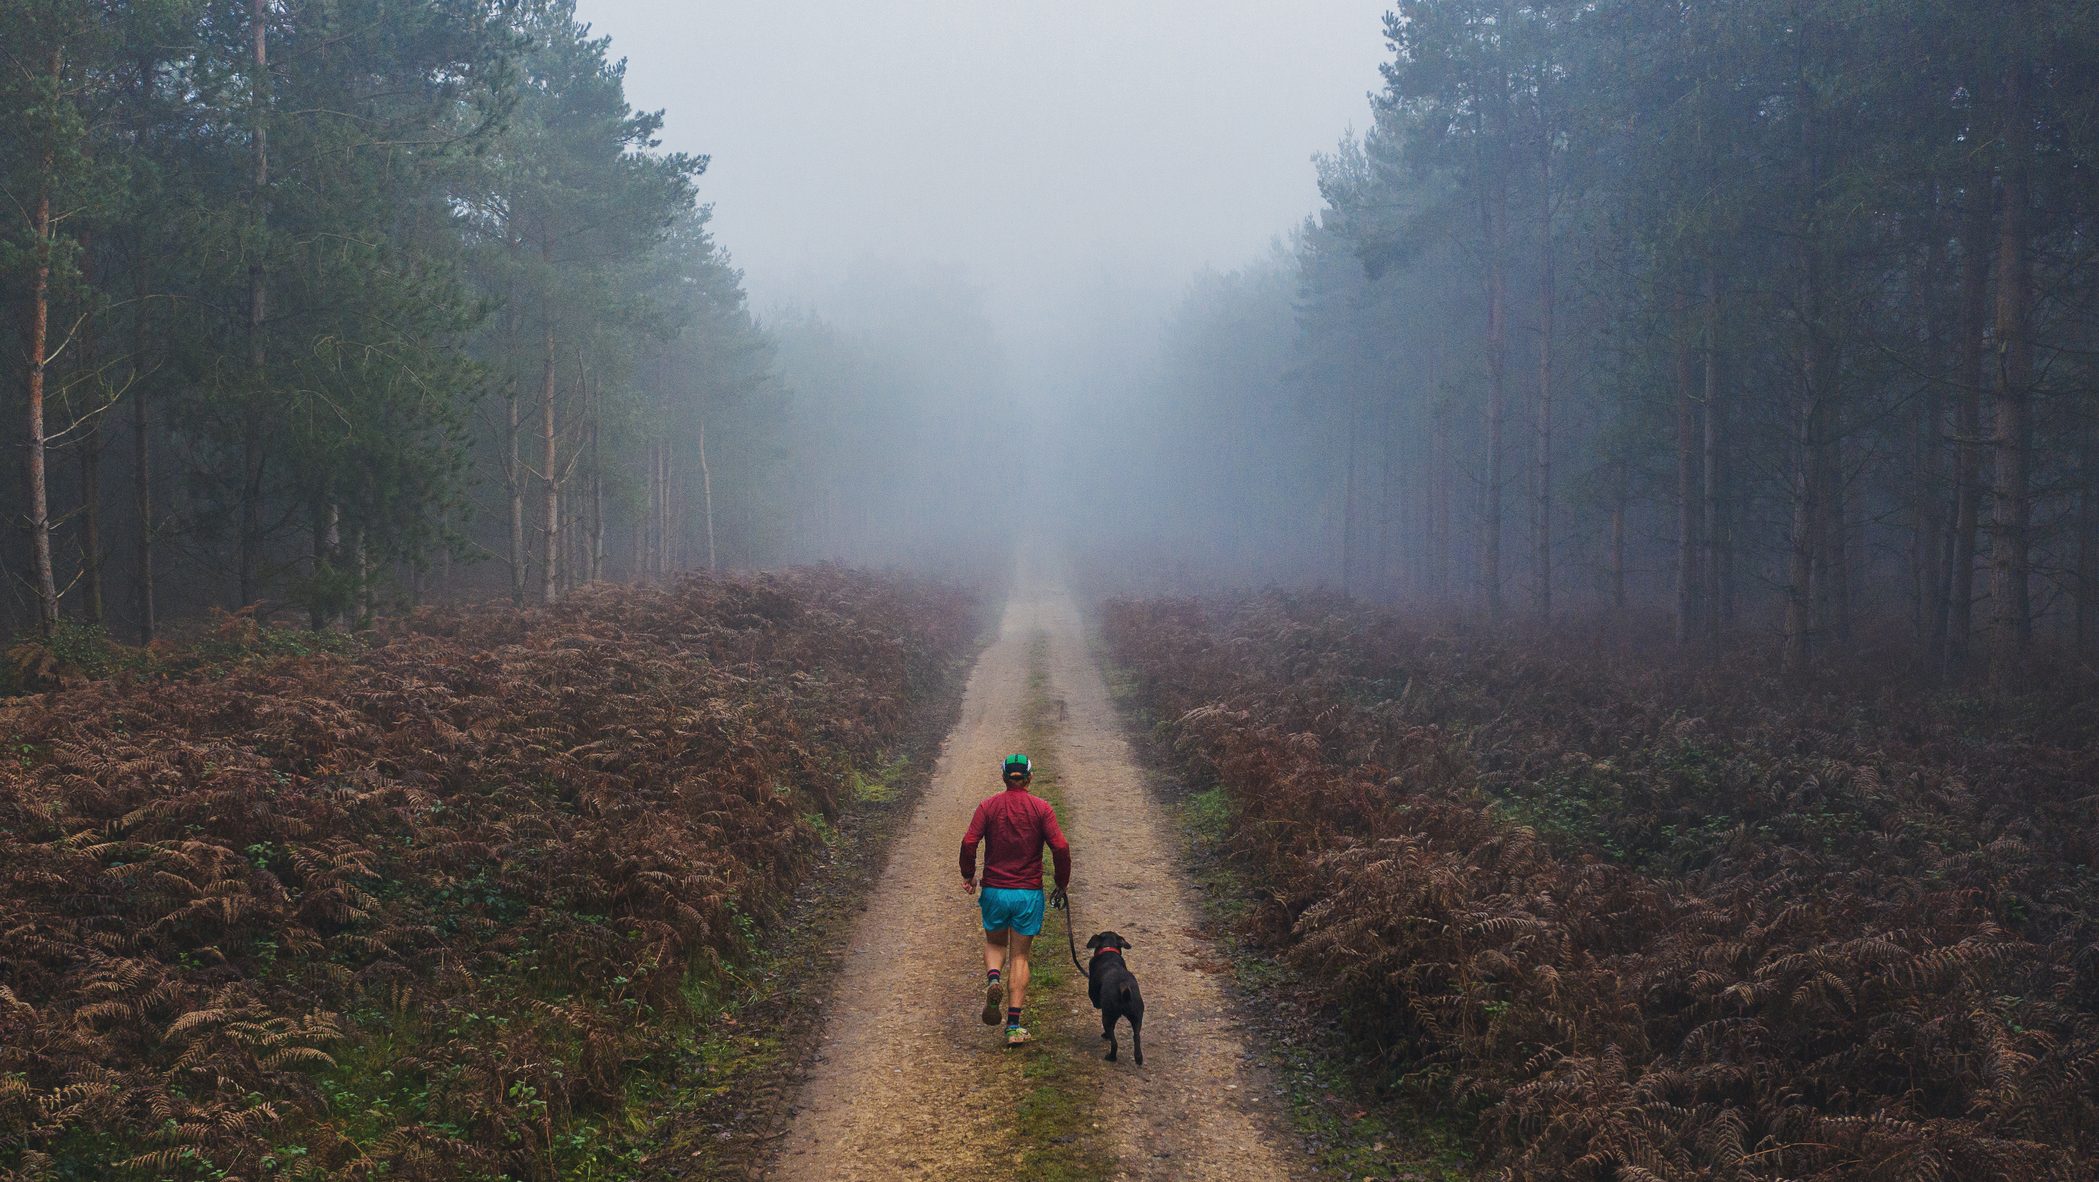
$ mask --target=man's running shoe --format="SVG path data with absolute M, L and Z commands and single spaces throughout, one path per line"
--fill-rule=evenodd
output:
M 992 981 L 986 984 L 984 1008 L 981 1015 L 983 1023 L 989 1025 L 997 1024 L 1003 1015 L 1003 986 L 1001 982 Z
M 1017 1046 L 1025 1044 L 1031 1041 L 1031 1035 L 1025 1026 L 1009 1026 L 1006 1031 L 1006 1042 L 1008 1046 Z

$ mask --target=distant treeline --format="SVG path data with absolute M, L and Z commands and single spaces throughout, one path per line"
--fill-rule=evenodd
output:
M 552 600 L 579 583 L 724 563 L 807 557 L 842 501 L 861 514 L 889 513 L 855 470 L 830 460 L 859 424 L 892 421 L 918 389 L 904 361 L 867 344 L 830 368 L 794 364 L 849 336 L 810 317 L 764 331 L 695 194 L 706 159 L 659 150 L 660 116 L 630 109 L 621 64 L 563 0 L 23 0 L 0 7 L 0 295 L 6 320 L 4 430 L 12 458 L 0 635 L 85 623 L 148 639 L 165 616 L 253 605 L 331 627 L 433 592 L 508 594 L 520 602 Z M 910 444 L 880 460 L 912 471 Z
M 1197 285 L 1173 330 L 1161 406 L 1179 406 L 1169 462 L 1226 577 L 1267 577 L 1278 553 L 1358 593 L 1517 618 L 1666 609 L 1686 645 L 1764 632 L 1796 667 L 1852 643 L 1865 623 L 1906 618 L 1920 655 L 1943 669 L 2015 668 L 2037 641 L 2099 647 L 2099 418 L 2093 406 L 2099 341 L 2099 7 L 2074 3 L 1551 3 L 1421 0 L 1397 5 L 1384 28 L 1392 51 L 1370 129 L 1319 161 L 1325 206 L 1279 258 Z

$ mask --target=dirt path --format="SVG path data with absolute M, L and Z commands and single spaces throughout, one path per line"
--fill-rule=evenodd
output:
M 1047 639 L 1051 697 L 1063 704 L 1058 749 L 1037 757 L 1057 760 L 1075 852 L 1074 896 L 1082 926 L 1116 929 L 1132 941 L 1131 965 L 1143 984 L 1148 1010 L 1145 1068 L 1123 1061 L 1105 1072 L 1097 1119 L 1121 1179 L 1288 1179 L 1268 1083 L 1252 1068 L 1221 991 L 1203 968 L 1213 955 L 1194 930 L 1195 912 L 1176 871 L 1171 820 L 1143 789 L 1071 599 L 1061 596 L 1009 603 L 999 636 L 972 673 L 959 724 L 944 746 L 937 770 L 853 931 L 816 1060 L 769 1178 L 784 1182 L 842 1179 L 998 1179 L 1012 1176 L 1012 1111 L 986 1091 L 1009 1054 L 977 1016 L 981 972 L 974 901 L 959 891 L 955 847 L 974 805 L 996 785 L 995 767 L 1027 725 L 1030 653 L 1040 636 Z M 1032 998 L 1032 1006 L 1061 1006 L 1073 1046 L 1038 1046 L 1027 1053 L 1100 1054 L 1097 1020 L 1076 977 L 1058 996 Z M 1051 917 L 1037 956 L 1065 955 L 1060 917 Z

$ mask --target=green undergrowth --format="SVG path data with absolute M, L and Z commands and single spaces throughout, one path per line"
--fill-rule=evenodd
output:
M 1244 921 L 1255 908 L 1259 888 L 1227 854 L 1226 845 L 1236 819 L 1224 786 L 1168 785 L 1206 931 L 1214 933 L 1236 998 L 1266 998 L 1261 1007 L 1246 1006 L 1244 1016 L 1263 1042 L 1266 1061 L 1284 1083 L 1291 1123 L 1321 1178 L 1341 1182 L 1462 1182 L 1470 1177 L 1465 1120 L 1413 1102 L 1405 1081 L 1370 1079 L 1357 1070 L 1322 1015 L 1302 1009 L 1287 1000 L 1308 993 L 1300 974 L 1272 949 L 1246 937 Z M 1123 717 L 1151 725 L 1135 698 L 1135 681 L 1127 672 L 1104 660 L 1109 688 Z
M 1047 1002 L 1076 987 L 1076 973 L 1068 958 L 1060 925 L 1068 922 L 1068 912 L 1051 912 L 1033 949 L 1029 1021 L 1035 1040 L 1018 1059 L 1020 1082 L 1016 1137 L 1020 1176 L 1035 1182 L 1103 1182 L 1113 1175 L 1114 1159 L 1101 1142 L 1098 1106 L 1100 1061 L 1081 1050 L 1067 1010 Z M 1041 757 L 1057 748 L 1059 726 L 1050 691 L 1047 637 L 1038 635 L 1030 647 L 1023 748 L 1036 758 L 1032 789 L 1068 817 L 1055 760 Z
M 647 1149 L 632 1176 L 647 1179 L 704 1179 L 756 1177 L 791 1115 L 786 1106 L 798 1083 L 800 1061 L 813 1045 L 854 912 L 840 901 L 862 896 L 881 870 L 884 852 L 909 816 L 927 773 L 901 756 L 874 768 L 850 772 L 845 810 L 825 836 L 830 855 L 794 908 L 776 924 L 753 931 L 741 956 L 712 974 L 695 977 L 690 990 L 691 1012 L 703 1019 L 679 1034 L 665 1074 L 655 1076 L 645 1118 L 629 1140 Z
M 798 1045 L 791 1015 L 812 1012 L 830 974 L 811 970 L 810 949 L 837 946 L 842 934 L 826 924 L 839 908 L 803 907 L 768 924 L 738 909 L 736 947 L 690 964 L 675 1009 L 635 1009 L 631 1019 L 652 1029 L 657 1052 L 624 1073 L 617 1096 L 586 1111 L 548 1112 L 547 1141 L 539 1148 L 554 1177 L 579 1182 L 646 1177 L 715 1178 L 742 1176 L 762 1137 L 753 1099 L 783 1092 Z M 508 1013 L 453 1012 L 435 1022 L 412 1006 L 348 1014 L 350 1038 L 332 1053 L 336 1064 L 316 1081 L 338 1130 L 371 1150 L 403 1124 L 450 1137 L 469 1137 L 474 1131 L 445 1123 L 442 1096 L 450 1082 L 445 1068 L 427 1069 L 431 1050 L 453 1039 L 501 1039 L 519 1023 L 542 1023 L 540 1044 L 555 1051 L 563 1070 L 584 1070 L 582 1045 L 559 1036 L 558 1007 L 576 1002 L 531 964 L 520 963 L 514 979 L 488 982 L 492 994 L 539 998 L 542 1007 L 508 1007 Z M 837 821 L 816 826 L 826 847 L 851 847 L 847 857 L 815 872 L 844 893 L 865 876 L 914 799 L 924 777 L 907 757 L 897 756 L 870 768 L 847 771 L 847 802 Z M 273 1177 L 299 1178 L 308 1149 L 294 1133 L 274 1155 Z M 523 1112 L 545 1103 L 529 1085 L 518 1084 L 505 1101 Z
M 117 639 L 102 625 L 72 620 L 61 621 L 50 638 L 26 640 L 9 648 L 0 662 L 0 698 L 115 677 L 156 678 L 221 672 L 246 664 L 327 654 L 351 654 L 367 646 L 368 639 L 360 633 L 263 624 L 246 612 L 216 615 L 208 625 L 176 642 L 157 641 L 151 645 L 134 645 Z

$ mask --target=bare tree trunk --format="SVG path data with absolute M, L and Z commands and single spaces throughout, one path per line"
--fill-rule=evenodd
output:
M 1695 355 L 1687 296 L 1680 291 L 1674 301 L 1674 319 L 1678 337 L 1675 364 L 1676 458 L 1677 516 L 1678 522 L 1675 638 L 1679 646 L 1688 645 L 1698 633 L 1699 591 L 1699 444 L 1694 386 L 1696 379 Z
M 151 644 L 156 634 L 156 601 L 154 579 L 154 536 L 156 529 L 152 490 L 151 435 L 145 386 L 139 384 L 138 373 L 144 366 L 146 342 L 144 269 L 142 265 L 134 281 L 138 307 L 134 317 L 131 367 L 133 372 L 132 409 L 134 480 L 134 496 L 138 530 L 135 577 L 140 644 Z
M 1716 650 L 1721 640 L 1729 601 L 1727 559 L 1729 541 L 1725 515 L 1722 441 L 1726 429 L 1727 409 L 1721 378 L 1721 326 L 1722 298 L 1717 255 L 1708 252 L 1704 278 L 1703 384 L 1704 388 L 1703 441 L 1703 508 L 1702 539 L 1705 564 L 1703 621 L 1706 643 Z
M 1819 503 L 1821 465 L 1819 461 L 1819 376 L 1817 372 L 1817 347 L 1810 342 L 1803 350 L 1800 405 L 1797 414 L 1796 465 L 1792 535 L 1789 548 L 1785 621 L 1785 664 L 1790 671 L 1804 674 L 1814 658 L 1815 574 L 1825 516 Z
M 28 515 L 32 554 L 33 587 L 40 635 L 47 639 L 54 635 L 59 620 L 59 603 L 53 566 L 46 463 L 47 435 L 45 417 L 46 373 L 48 360 L 50 287 L 53 250 L 53 230 L 51 190 L 56 163 L 55 146 L 48 143 L 40 161 L 41 174 L 31 224 L 33 242 L 27 344 L 27 418 L 25 439 Z M 60 101 L 63 64 L 61 52 L 55 45 L 47 59 L 53 103 Z
M 1432 593 L 1440 607 L 1448 604 L 1451 554 L 1451 506 L 1452 496 L 1448 408 L 1439 402 L 1434 411 L 1431 461 L 1433 486 L 1431 512 L 1430 558 Z
M 647 444 L 645 460 L 647 466 L 646 489 L 647 498 L 641 518 L 636 544 L 637 552 L 636 573 L 640 581 L 652 580 L 656 573 L 656 554 L 661 497 L 658 485 L 660 474 L 660 444 L 653 437 Z
M 711 476 L 707 451 L 705 421 L 701 420 L 698 425 L 697 437 L 698 455 L 701 475 L 703 510 L 707 551 L 707 564 L 710 572 L 718 570 L 714 511 L 711 489 Z
M 529 564 L 525 525 L 525 472 L 522 460 L 521 383 L 518 370 L 520 314 L 517 308 L 514 283 L 505 319 L 506 398 L 505 473 L 509 527 L 508 550 L 511 597 L 516 606 L 527 603 Z M 520 245 L 514 240 L 511 245 L 514 260 Z
M 250 0 L 253 77 L 251 84 L 253 187 L 251 214 L 256 232 L 256 245 L 249 259 L 248 360 L 253 389 L 250 397 L 263 398 L 267 374 L 266 324 L 267 298 L 264 239 L 269 221 L 269 163 L 267 117 L 271 91 L 267 55 L 267 0 Z M 240 494 L 239 598 L 243 606 L 254 603 L 259 596 L 262 540 L 261 503 L 265 458 L 258 405 L 244 416 L 242 431 L 242 486 Z
M 674 570 L 672 508 L 672 457 L 668 439 L 659 444 L 658 461 L 658 500 L 659 544 L 657 552 L 657 573 L 660 578 L 667 578 Z
M 1354 594 L 1354 575 L 1356 531 L 1355 512 L 1357 473 L 1357 417 L 1356 394 L 1352 389 L 1345 401 L 1344 424 L 1344 453 L 1345 457 L 1344 494 L 1341 547 L 1341 590 L 1344 595 Z
M 1541 167 L 1538 389 L 1534 468 L 1535 534 L 1535 611 L 1540 623 L 1550 623 L 1553 610 L 1553 586 L 1552 519 L 1554 499 L 1552 461 L 1554 394 L 1553 383 L 1553 341 L 1556 305 L 1556 279 L 1553 234 L 1551 146 L 1548 131 Z
M 2029 414 L 2032 374 L 2029 323 L 2031 270 L 2026 243 L 2030 172 L 2026 105 L 2028 70 L 2023 64 L 2013 69 L 2007 83 L 2004 184 L 2000 223 L 1996 332 L 2002 358 L 1994 389 L 1996 466 L 1994 474 L 1992 536 L 1992 591 L 1994 614 L 1991 678 L 2008 678 L 2027 655 L 2031 635 L 2030 570 Z
M 1617 621 L 1622 623 L 1627 605 L 1626 583 L 1627 579 L 1626 544 L 1628 506 L 1630 499 L 1629 482 L 1626 463 L 1622 460 L 1615 465 L 1617 477 L 1617 494 L 1613 501 L 1610 522 L 1610 570 L 1612 612 Z
M 1956 461 L 1954 518 L 1947 565 L 1947 608 L 1941 647 L 1945 670 L 1955 673 L 1967 667 L 1972 633 L 1975 575 L 1983 500 L 1985 444 L 1982 421 L 1982 400 L 1994 210 L 1990 177 L 1982 172 L 1968 190 L 1962 237 L 1958 357 L 1955 377 Z
M 85 426 L 79 445 L 79 473 L 81 484 L 80 574 L 87 622 L 99 626 L 105 621 L 105 599 L 103 581 L 101 466 L 105 444 L 102 415 L 108 404 L 108 389 L 99 368 L 99 344 L 95 319 L 91 314 L 83 317 L 76 344 L 80 359 L 77 370 L 85 376 L 92 392 Z M 90 236 L 84 232 L 78 237 L 83 288 L 94 284 Z
M 1821 173 L 1813 91 L 1803 66 L 1797 84 L 1801 173 L 1799 241 L 1803 264 L 1799 304 L 1802 328 L 1793 529 L 1788 561 L 1784 664 L 1794 675 L 1806 675 L 1816 658 L 1817 632 L 1823 621 L 1816 608 L 1827 596 L 1826 580 L 1828 555 L 1826 534 L 1830 515 L 1825 505 L 1829 424 L 1834 409 L 1832 390 L 1835 374 L 1826 343 L 1826 291 L 1819 219 Z M 1797 35 L 1804 41 L 1810 33 L 1804 28 Z
M 366 531 L 360 526 L 353 535 L 352 553 L 354 588 L 355 628 L 361 630 L 371 627 L 376 619 L 376 601 L 374 571 L 367 548 Z
M 342 617 L 339 561 L 340 541 L 340 506 L 330 499 L 315 507 L 311 518 L 312 532 L 311 563 L 313 600 L 308 611 L 311 630 L 322 631 L 339 626 Z
M 1490 380 L 1487 419 L 1487 472 L 1484 492 L 1482 578 L 1486 609 L 1489 619 L 1497 622 L 1502 616 L 1501 555 L 1503 443 L 1506 396 L 1506 285 L 1504 247 L 1507 217 L 1507 195 L 1505 185 L 1497 188 L 1487 213 L 1488 293 L 1487 362 Z
M 587 578 L 590 583 L 597 583 L 603 579 L 605 561 L 605 507 L 603 474 L 600 449 L 600 428 L 597 384 L 594 379 L 588 388 L 588 400 L 590 419 L 588 429 L 588 460 L 590 471 L 590 527 L 588 541 Z
M 2089 658 L 2099 652 L 2099 418 L 2095 418 L 2092 406 L 2086 405 L 2080 436 L 2077 524 L 2075 628 L 2077 652 Z
M 552 604 L 559 598 L 561 564 L 560 545 L 561 540 L 558 462 L 556 428 L 556 390 L 557 386 L 556 341 L 551 308 L 547 308 L 543 331 L 543 358 L 541 404 L 541 428 L 544 525 L 544 559 L 542 573 L 541 603 Z
M 1913 432 L 1913 474 L 1911 564 L 1913 632 L 1935 657 L 1937 651 L 1934 636 L 1943 613 L 1940 590 L 1945 536 L 1945 500 L 1941 491 L 1944 424 L 1944 390 L 1934 371 L 1918 407 Z M 1933 371 L 1942 363 L 1945 335 L 1929 282 L 1924 287 L 1926 345 Z M 1933 233 L 1927 254 L 1926 275 L 1937 276 L 1945 273 L 1945 250 L 1941 235 Z
M 1374 595 L 1382 601 L 1389 602 L 1394 598 L 1395 582 L 1393 575 L 1392 536 L 1393 468 L 1393 408 L 1396 398 L 1388 397 L 1381 399 L 1379 419 L 1379 483 L 1376 501 L 1378 514 L 1376 531 Z
M 1852 581 L 1850 567 L 1851 546 L 1849 532 L 1848 495 L 1842 459 L 1842 431 L 1838 413 L 1836 376 L 1841 370 L 1833 349 L 1821 371 L 1828 376 L 1828 394 L 1821 400 L 1828 411 L 1822 431 L 1819 463 L 1822 469 L 1820 502 L 1827 517 L 1823 530 L 1822 576 L 1817 585 L 1823 592 L 1822 613 L 1817 626 L 1821 633 L 1837 643 L 1849 642 L 1851 634 Z

